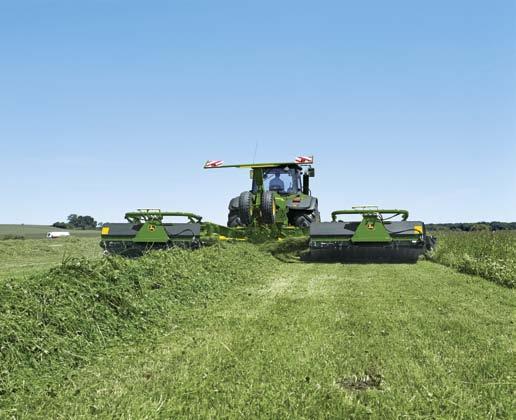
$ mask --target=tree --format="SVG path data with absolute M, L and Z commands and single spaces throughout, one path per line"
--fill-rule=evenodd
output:
M 490 225 L 486 223 L 478 223 L 476 224 L 475 224 L 471 227 L 471 231 L 490 231 Z
M 69 228 L 68 227 L 68 225 L 66 223 L 62 222 L 55 222 L 52 226 L 56 228 L 65 229 Z
M 77 227 L 79 223 L 78 220 L 79 216 L 76 214 L 71 214 L 67 217 L 68 223 L 71 227 L 77 228 L 75 227 Z
M 96 220 L 92 217 L 88 215 L 84 216 L 75 214 L 71 214 L 67 217 L 68 223 L 61 222 L 57 222 L 52 225 L 57 228 L 74 229 L 80 229 L 84 230 L 89 229 L 96 229 L 98 224 Z

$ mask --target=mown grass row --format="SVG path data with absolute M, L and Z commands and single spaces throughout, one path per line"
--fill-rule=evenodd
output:
M 514 379 L 512 343 L 514 291 L 424 260 L 416 266 L 404 264 L 271 264 L 265 253 L 259 256 L 264 265 L 259 267 L 267 276 L 252 278 L 227 290 L 221 298 L 206 306 L 197 293 L 190 295 L 197 305 L 173 304 L 158 325 L 161 336 L 153 339 L 152 329 L 139 331 L 109 349 L 87 367 L 71 370 L 64 382 L 55 374 L 50 389 L 39 387 L 11 405 L 3 417 L 66 419 L 113 418 L 135 419 L 276 418 L 314 419 L 323 418 L 420 419 L 424 418 L 491 419 L 512 418 Z M 234 254 L 241 271 L 255 262 L 253 254 Z M 281 242 L 280 249 L 289 253 L 293 247 Z M 146 339 L 137 342 L 133 338 L 139 334 Z
M 265 255 L 251 244 L 208 247 L 196 252 L 177 250 L 151 253 L 137 260 L 130 260 L 114 257 L 93 261 L 85 259 L 69 259 L 47 272 L 24 278 L 8 279 L 0 285 L 0 401 L 16 400 L 18 395 L 34 392 L 34 387 L 48 386 L 60 376 L 64 378 L 68 370 L 85 365 L 103 349 L 115 344 L 118 339 L 148 341 L 156 331 L 171 319 L 170 314 L 181 317 L 181 308 L 194 305 L 205 305 L 232 285 L 245 282 L 250 278 L 258 278 L 264 265 L 275 264 L 275 260 Z M 47 385 L 43 379 L 46 374 L 49 379 Z
M 497 232 L 440 232 L 436 235 L 438 239 L 438 246 L 431 256 L 431 260 L 453 268 L 464 273 L 477 275 L 507 287 L 516 287 L 516 231 L 499 231 Z

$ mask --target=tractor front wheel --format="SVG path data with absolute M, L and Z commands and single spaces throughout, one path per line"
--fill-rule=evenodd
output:
M 261 206 L 262 220 L 264 224 L 271 225 L 275 224 L 276 220 L 276 204 L 273 192 L 268 191 L 263 193 Z
M 253 204 L 254 198 L 252 192 L 246 191 L 240 194 L 239 201 L 239 214 L 240 222 L 245 226 L 249 226 L 252 222 L 253 208 Z

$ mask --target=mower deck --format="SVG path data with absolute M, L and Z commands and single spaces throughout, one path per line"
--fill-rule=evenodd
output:
M 427 236 L 425 224 L 420 221 L 408 221 L 408 212 L 404 210 L 382 210 L 375 208 L 356 208 L 351 210 L 333 212 L 333 222 L 319 223 L 312 224 L 310 228 L 310 252 L 306 259 L 312 261 L 321 261 L 387 263 L 416 263 L 421 256 L 434 245 L 433 239 Z M 347 222 L 337 221 L 337 215 L 361 214 L 364 219 L 360 222 Z M 403 221 L 390 221 L 394 216 L 402 215 Z M 384 214 L 392 214 L 384 220 Z

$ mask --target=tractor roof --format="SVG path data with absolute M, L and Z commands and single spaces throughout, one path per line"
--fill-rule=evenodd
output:
M 220 160 L 211 161 L 207 161 L 204 166 L 204 169 L 234 168 L 250 168 L 254 169 L 261 168 L 291 167 L 296 167 L 307 166 L 313 164 L 314 160 L 313 156 L 299 156 L 295 161 L 291 162 L 260 163 L 241 164 L 229 165 L 224 165 L 224 161 Z

